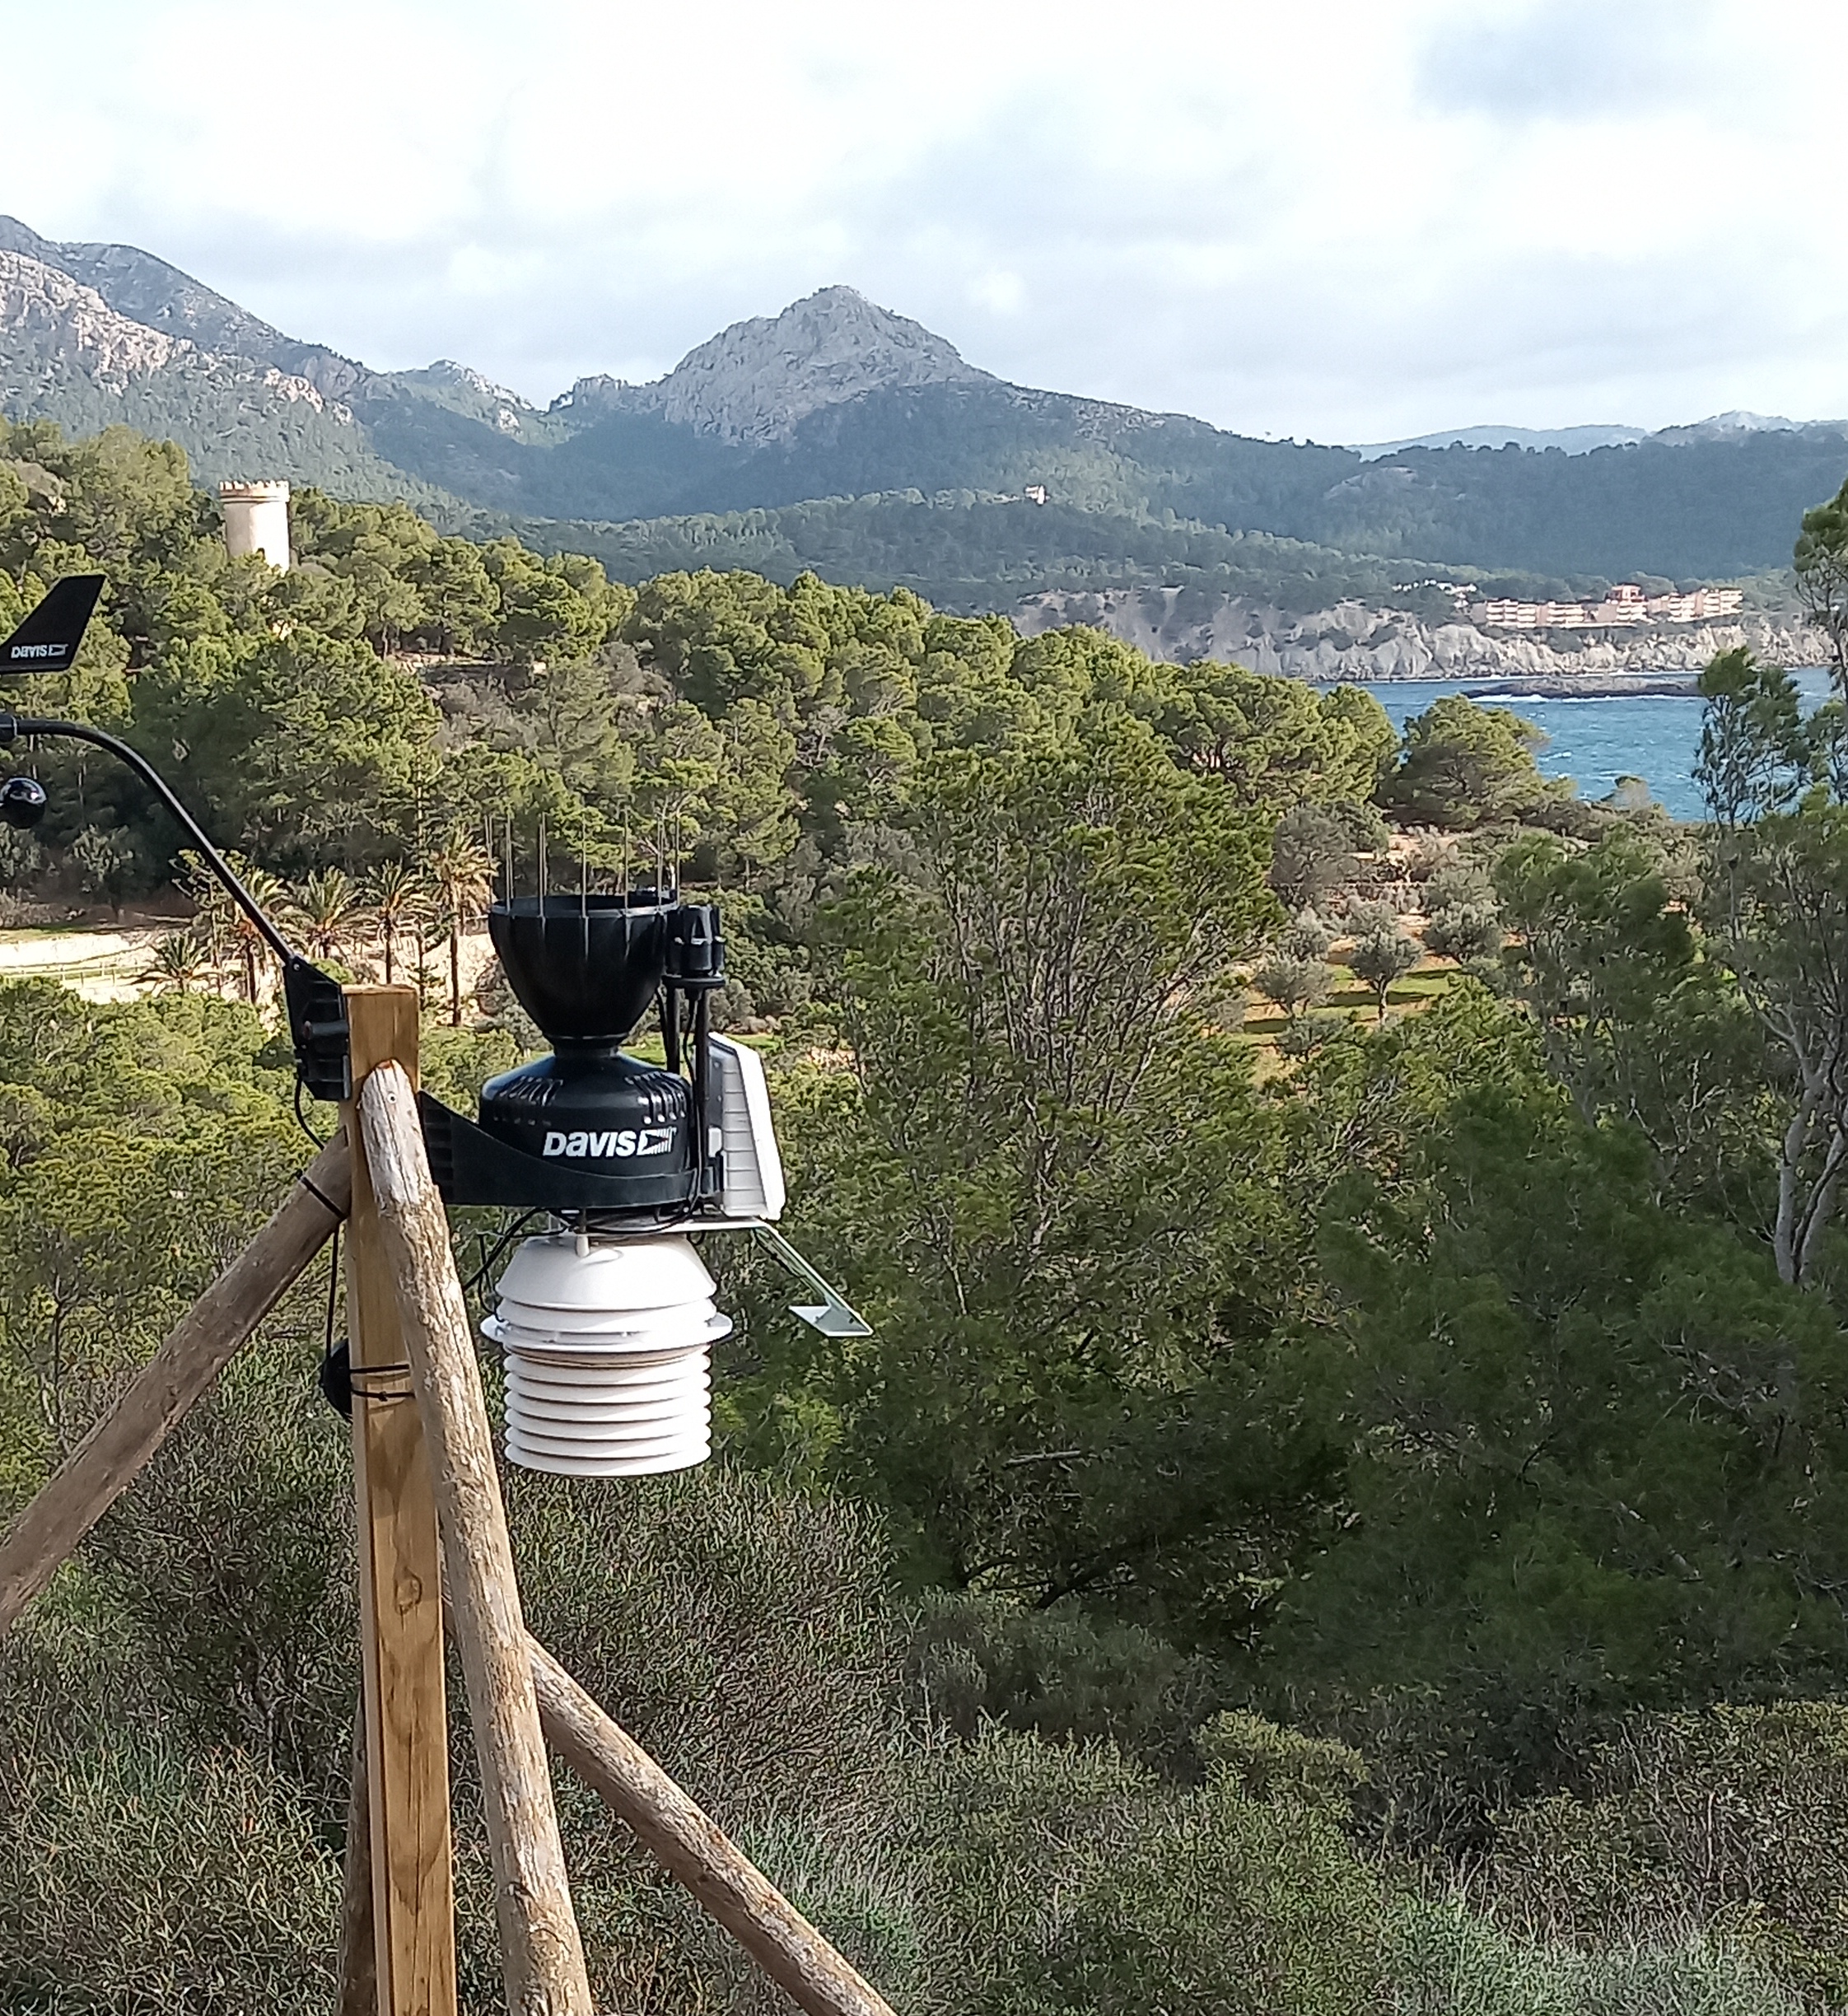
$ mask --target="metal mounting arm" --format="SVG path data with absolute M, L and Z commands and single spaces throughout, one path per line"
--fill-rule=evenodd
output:
M 0 714 L 0 747 L 9 747 L 20 739 L 54 738 L 79 740 L 103 749 L 131 768 L 160 800 L 229 894 L 283 964 L 297 956 L 219 851 L 208 838 L 185 806 L 148 761 L 126 743 L 93 726 L 61 720 L 19 716 L 10 712 Z
M 276 955 L 282 966 L 284 992 L 299 1076 L 305 1088 L 317 1099 L 335 1103 L 352 1096 L 348 1020 L 344 999 L 338 982 L 293 950 L 177 796 L 147 759 L 121 740 L 84 723 L 0 712 L 0 749 L 37 738 L 74 740 L 102 749 L 124 763 L 146 784 L 175 819 L 212 872 Z

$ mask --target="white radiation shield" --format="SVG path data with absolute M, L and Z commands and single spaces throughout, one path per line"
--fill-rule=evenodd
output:
M 497 1285 L 497 1308 L 482 1329 L 506 1353 L 506 1458 L 519 1467 L 558 1475 L 608 1477 L 660 1473 L 694 1467 L 707 1459 L 711 1446 L 711 1346 L 732 1332 L 733 1323 L 714 1305 L 714 1282 L 687 1238 L 679 1235 L 602 1239 L 563 1233 L 524 1240 Z

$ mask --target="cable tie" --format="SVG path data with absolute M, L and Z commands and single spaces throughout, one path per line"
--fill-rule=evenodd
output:
M 344 1221 L 348 1215 L 348 1211 L 337 1206 L 311 1179 L 306 1172 L 298 1172 L 296 1180 L 326 1207 L 338 1222 Z
M 357 1398 L 377 1402 L 399 1401 L 414 1398 L 413 1388 L 408 1384 L 395 1390 L 374 1391 L 366 1382 L 399 1379 L 408 1379 L 412 1369 L 408 1363 L 357 1368 L 349 1367 L 348 1379 L 348 1390 Z

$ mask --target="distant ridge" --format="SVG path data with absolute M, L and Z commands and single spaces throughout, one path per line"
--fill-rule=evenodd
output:
M 1497 449 L 1511 446 L 1537 451 L 1556 448 L 1568 455 L 1589 454 L 1602 447 L 1626 446 L 1649 440 L 1666 445 L 1734 439 L 1757 433 L 1799 433 L 1813 429 L 1837 433 L 1848 427 L 1848 420 L 1802 422 L 1734 408 L 1699 422 L 1650 431 L 1616 425 L 1589 424 L 1550 430 L 1532 430 L 1510 427 L 1482 426 L 1437 432 L 1391 441 L 1356 445 L 1354 451 L 1369 461 L 1415 448 L 1436 450 L 1455 446 Z
M 1440 449 L 1452 446 L 1498 448 L 1511 446 L 1537 450 L 1556 447 L 1568 454 L 1585 454 L 1601 447 L 1628 445 L 1645 438 L 1645 430 L 1617 425 L 1587 424 L 1550 430 L 1534 430 L 1505 426 L 1477 426 L 1382 442 L 1355 445 L 1355 451 L 1369 461 L 1412 448 Z
M 808 565 L 841 581 L 940 584 L 960 607 L 1012 607 L 1024 594 L 1123 589 L 1270 595 L 1282 608 L 1327 608 L 1331 595 L 1458 576 L 1566 594 L 1645 574 L 1676 581 L 1728 579 L 1786 564 L 1799 517 L 1848 476 L 1848 435 L 1841 423 L 1795 424 L 1741 412 L 1649 436 L 1617 425 L 1546 431 L 1483 427 L 1356 449 L 1249 438 L 1188 417 L 1011 384 L 968 362 L 946 338 L 841 284 L 721 330 L 646 385 L 592 374 L 542 408 L 458 360 L 389 373 L 280 330 L 177 268 L 133 245 L 56 241 L 0 217 L 0 412 L 89 434 L 116 422 L 183 445 L 199 478 L 281 476 L 352 497 L 404 497 L 447 526 L 488 534 L 517 524 L 542 544 L 604 553 L 632 579 L 670 565 L 752 564 L 787 573 Z M 1481 453 L 1490 441 L 1568 453 Z

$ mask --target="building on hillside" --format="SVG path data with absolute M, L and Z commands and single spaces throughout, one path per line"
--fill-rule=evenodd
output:
M 1738 614 L 1743 606 L 1743 591 L 1731 588 L 1701 588 L 1687 593 L 1650 597 L 1636 583 L 1614 585 L 1600 601 L 1528 602 L 1510 599 L 1491 599 L 1475 606 L 1471 613 L 1480 628 L 1527 630 L 1633 627 L 1642 623 L 1672 623 L 1713 621 Z
M 1686 594 L 1651 599 L 1647 605 L 1653 619 L 1668 622 L 1703 622 L 1738 614 L 1743 606 L 1743 591 L 1735 589 L 1701 588 Z
M 225 521 L 226 551 L 234 558 L 259 554 L 273 567 L 287 572 L 292 565 L 289 517 L 290 484 L 285 481 L 222 482 L 219 488 Z

